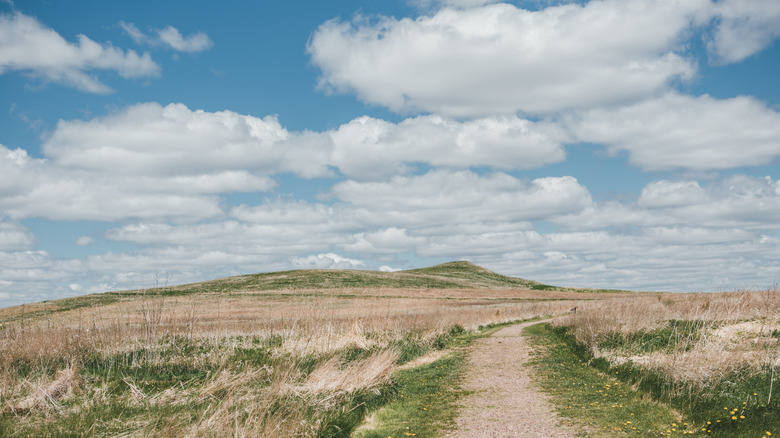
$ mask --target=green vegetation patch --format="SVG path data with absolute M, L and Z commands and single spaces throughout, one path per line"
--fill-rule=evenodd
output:
M 385 272 L 361 270 L 298 270 L 274 272 L 239 276 L 193 284 L 143 291 L 120 292 L 124 295 L 145 293 L 163 296 L 172 296 L 196 293 L 216 293 L 269 290 L 300 290 L 354 288 L 417 288 L 440 289 L 512 287 L 524 288 L 548 286 L 533 281 L 501 275 L 468 262 L 463 261 L 447 263 L 427 268 L 393 272 Z
M 672 409 L 651 401 L 637 392 L 629 385 L 590 366 L 575 353 L 573 338 L 564 336 L 551 330 L 546 324 L 539 324 L 528 327 L 523 331 L 530 341 L 540 348 L 533 362 L 538 371 L 538 381 L 542 388 L 552 395 L 560 414 L 574 423 L 575 429 L 587 431 L 589 435 L 599 437 L 630 436 L 640 436 L 653 437 L 674 435 L 696 431 L 695 427 L 681 420 Z
M 668 353 L 678 348 L 684 351 L 688 351 L 702 338 L 706 324 L 699 320 L 686 321 L 682 320 L 669 320 L 665 326 L 654 330 L 642 330 L 632 333 L 614 332 L 599 341 L 598 348 L 603 349 L 623 351 L 632 354 L 641 354 L 660 351 Z
M 362 431 L 358 429 L 353 436 L 364 438 L 378 438 L 415 436 L 420 437 L 436 437 L 441 430 L 452 427 L 457 414 L 456 400 L 463 394 L 459 387 L 465 360 L 463 350 L 458 350 L 443 358 L 430 364 L 398 372 L 394 376 L 396 391 L 390 402 L 374 414 L 374 421 L 378 426 L 372 430 Z
M 547 347 L 539 362 L 543 386 L 554 394 L 563 414 L 596 428 L 606 436 L 611 436 L 609 430 L 630 435 L 649 436 L 675 436 L 690 435 L 720 437 L 767 437 L 780 432 L 780 402 L 776 394 L 770 397 L 773 386 L 772 381 L 779 378 L 770 368 L 758 373 L 743 368 L 723 378 L 712 386 L 704 387 L 684 381 L 677 381 L 659 372 L 645 369 L 630 362 L 614 366 L 602 358 L 594 358 L 587 347 L 578 343 L 566 327 L 552 329 L 538 324 L 527 330 L 540 345 Z M 696 329 L 696 324 L 677 324 L 677 327 L 689 327 L 692 334 Z M 653 334 L 642 334 L 639 338 L 656 339 Z M 627 409 L 634 419 L 624 421 Z M 669 325 L 657 333 L 668 333 Z

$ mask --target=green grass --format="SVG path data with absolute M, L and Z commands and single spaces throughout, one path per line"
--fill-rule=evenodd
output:
M 668 376 L 636 366 L 631 363 L 613 366 L 603 358 L 594 359 L 586 346 L 577 343 L 565 327 L 552 330 L 542 324 L 529 328 L 527 333 L 547 351 L 537 360 L 542 376 L 542 386 L 553 394 L 563 414 L 574 419 L 579 424 L 595 427 L 595 435 L 611 436 L 619 431 L 630 436 L 675 436 L 690 435 L 718 437 L 762 437 L 768 431 L 774 434 L 780 433 L 780 404 L 775 395 L 769 403 L 771 370 L 767 369 L 757 374 L 743 369 L 725 377 L 712 387 L 701 388 L 686 382 L 675 382 Z M 671 327 L 696 329 L 696 324 L 672 322 L 657 332 L 637 335 L 640 340 L 651 341 L 660 335 L 667 336 Z M 649 345 L 648 350 L 668 348 L 662 341 L 633 345 Z
M 617 350 L 626 352 L 630 354 L 643 354 L 660 351 L 668 353 L 682 345 L 682 350 L 688 351 L 703 336 L 703 329 L 707 324 L 699 320 L 687 321 L 669 320 L 664 327 L 648 331 L 642 330 L 632 333 L 614 332 L 599 341 L 597 346 L 601 349 Z
M 245 290 L 277 290 L 288 289 L 292 290 L 354 288 L 428 288 L 435 289 L 456 288 L 527 287 L 540 284 L 535 282 L 518 278 L 504 276 L 467 262 L 452 262 L 427 268 L 394 272 L 390 273 L 386 272 L 361 270 L 297 270 L 245 275 L 200 283 L 167 288 L 162 293 L 167 295 L 200 292 L 229 292 Z
M 452 427 L 457 414 L 456 400 L 463 394 L 458 388 L 464 361 L 463 351 L 457 351 L 430 364 L 399 372 L 394 375 L 394 383 L 397 389 L 393 399 L 374 415 L 379 426 L 369 431 L 358 431 L 354 436 L 365 438 L 377 438 L 414 436 L 419 437 L 433 437 L 438 436 L 439 431 Z
M 682 435 L 683 431 L 695 431 L 695 426 L 685 424 L 672 409 L 652 401 L 635 391 L 627 384 L 590 366 L 577 355 L 572 340 L 550 330 L 546 324 L 538 324 L 525 328 L 524 333 L 532 343 L 539 347 L 539 352 L 533 362 L 538 371 L 539 384 L 547 392 L 551 394 L 560 414 L 574 423 L 574 430 L 586 431 L 588 435 L 598 437 L 629 436 L 652 437 L 674 435 Z
M 720 437 L 746 437 L 763 436 L 766 431 L 780 434 L 780 405 L 775 394 L 773 400 L 769 400 L 770 381 L 773 377 L 770 368 L 758 373 L 747 370 L 739 370 L 726 376 L 715 385 L 702 388 L 692 386 L 687 382 L 675 382 L 665 375 L 630 364 L 612 367 L 607 363 L 599 362 L 599 366 L 652 397 L 676 408 L 697 424 L 705 426 L 711 431 L 707 436 Z

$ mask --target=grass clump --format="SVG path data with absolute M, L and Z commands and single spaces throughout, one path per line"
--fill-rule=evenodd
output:
M 446 355 L 431 363 L 402 370 L 395 373 L 392 378 L 394 391 L 391 397 L 381 409 L 370 414 L 364 424 L 353 433 L 352 437 L 367 438 L 406 437 L 437 437 L 442 431 L 453 428 L 458 412 L 457 401 L 466 393 L 460 388 L 465 366 L 465 349 L 474 339 L 489 334 L 487 330 L 471 332 L 456 324 L 445 334 L 440 337 L 435 345 L 438 349 L 453 348 Z
M 663 326 L 653 329 L 641 329 L 635 332 L 623 332 L 617 331 L 605 334 L 597 344 L 598 349 L 615 350 L 630 354 L 641 354 L 659 351 L 670 352 L 676 350 L 689 351 L 701 338 L 708 324 L 703 321 L 697 320 L 689 321 L 669 320 Z

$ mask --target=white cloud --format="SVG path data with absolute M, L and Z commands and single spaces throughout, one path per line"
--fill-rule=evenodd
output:
M 356 234 L 354 242 L 342 245 L 345 250 L 353 252 L 370 253 L 378 254 L 381 253 L 401 253 L 411 251 L 425 244 L 427 240 L 423 237 L 417 237 L 409 236 L 406 229 L 391 227 L 385 229 L 369 232 L 360 233 Z
M 707 47 L 718 63 L 729 63 L 738 62 L 761 51 L 769 45 L 780 36 L 780 2 L 773 0 L 722 0 L 715 3 L 715 18 L 717 22 L 711 36 L 707 41 Z
M 173 225 L 165 223 L 143 222 L 125 225 L 107 232 L 108 238 L 144 246 L 189 248 L 196 253 L 215 248 L 229 247 L 232 253 L 248 255 L 293 255 L 325 251 L 331 246 L 353 241 L 353 234 L 366 227 L 356 219 L 352 210 L 343 206 L 329 206 L 298 201 L 270 200 L 256 207 L 238 206 L 230 211 L 231 220 L 193 224 Z
M 353 120 L 330 133 L 334 144 L 332 164 L 348 177 L 359 180 L 378 180 L 407 172 L 408 163 L 426 163 L 431 165 L 464 168 L 472 166 L 489 166 L 500 169 L 527 169 L 561 161 L 566 157 L 561 142 L 567 139 L 561 129 L 544 122 L 536 123 L 515 117 L 492 117 L 460 122 L 438 116 L 421 116 L 404 120 L 397 124 L 365 116 Z
M 630 163 L 648 170 L 665 170 L 683 168 L 699 170 L 723 169 L 770 164 L 780 156 L 780 114 L 755 98 L 744 96 L 720 100 L 707 95 L 696 97 L 670 93 L 663 96 L 632 105 L 613 109 L 592 109 L 568 121 L 578 140 L 588 142 L 605 143 L 611 152 L 628 151 Z
M 205 33 L 199 32 L 183 37 L 177 29 L 171 26 L 167 26 L 166 28 L 157 30 L 158 39 L 175 50 L 187 52 L 197 52 L 205 50 L 211 47 L 213 43 Z
M 752 232 L 764 230 L 778 230 L 777 217 L 780 217 L 780 182 L 769 177 L 758 178 L 741 175 L 733 175 L 702 186 L 696 181 L 655 181 L 644 187 L 636 204 L 611 202 L 596 204 L 575 214 L 550 218 L 552 222 L 563 225 L 570 229 L 606 229 L 619 230 L 628 227 L 635 229 L 682 227 L 687 229 L 705 228 L 715 232 L 729 233 L 733 230 L 748 230 Z
M 119 220 L 127 218 L 151 218 L 164 217 L 188 219 L 215 217 L 223 214 L 219 199 L 212 194 L 239 189 L 246 191 L 256 191 L 270 188 L 274 185 L 268 178 L 251 176 L 245 172 L 223 172 L 193 176 L 172 174 L 168 176 L 123 175 L 115 173 L 112 167 L 87 171 L 58 166 L 45 159 L 32 159 L 23 149 L 9 150 L 0 144 L 0 171 L 4 176 L 0 181 L 0 208 L 7 216 L 18 219 L 37 216 L 58 220 Z
M 667 88 L 675 80 L 692 78 L 696 64 L 677 53 L 683 46 L 682 41 L 693 24 L 708 18 L 709 0 L 688 0 L 673 2 L 646 0 L 603 0 L 549 7 L 538 11 L 527 11 L 508 4 L 498 4 L 466 9 L 442 9 L 432 16 L 398 19 L 382 17 L 370 21 L 358 16 L 351 22 L 329 21 L 315 30 L 308 47 L 313 63 L 322 70 L 319 86 L 330 91 L 355 93 L 364 102 L 385 106 L 397 112 L 428 111 L 457 117 L 502 113 L 548 113 L 566 109 L 640 100 Z
M 427 9 L 429 8 L 444 7 L 468 8 L 472 7 L 481 6 L 487 4 L 499 2 L 501 0 L 410 0 L 410 3 L 419 7 Z
M 87 246 L 94 245 L 95 241 L 92 237 L 88 236 L 80 236 L 76 241 L 76 245 L 79 246 Z
M 94 70 L 112 70 L 125 78 L 130 78 L 159 75 L 159 66 L 153 61 L 148 53 L 141 55 L 131 50 L 125 52 L 107 43 L 102 45 L 83 35 L 77 35 L 78 44 L 69 42 L 52 29 L 45 26 L 34 18 L 20 13 L 12 15 L 0 15 L 0 74 L 10 71 L 18 71 L 47 82 L 54 82 L 77 88 L 83 91 L 95 93 L 110 93 L 111 89 L 90 72 Z
M 356 215 L 368 223 L 391 226 L 428 226 L 482 222 L 524 221 L 548 218 L 552 216 L 573 213 L 589 206 L 592 202 L 589 192 L 572 177 L 552 177 L 536 179 L 530 182 L 523 181 L 503 173 L 496 173 L 484 176 L 468 171 L 450 171 L 436 170 L 420 176 L 404 177 L 394 177 L 388 182 L 361 183 L 353 181 L 346 181 L 334 185 L 331 192 L 334 196 L 356 208 Z
M 334 253 L 323 253 L 325 254 L 311 255 L 304 257 L 291 257 L 291 263 L 296 267 L 302 269 L 352 269 L 365 266 L 362 261 L 344 257 Z
M 306 177 L 325 176 L 329 174 L 327 164 L 332 148 L 327 136 L 306 132 L 294 134 L 284 129 L 275 117 L 258 118 L 229 111 L 213 112 L 198 110 L 194 111 L 181 104 L 170 104 L 164 107 L 157 103 L 145 103 L 130 106 L 115 114 L 87 121 L 60 121 L 56 129 L 43 144 L 43 150 L 56 164 L 74 168 L 108 170 L 118 173 L 153 175 L 166 175 L 185 172 L 191 174 L 230 170 L 267 173 L 292 172 Z M 240 173 L 224 175 L 220 178 L 248 178 Z M 261 187 L 269 184 L 260 182 Z
M 777 219 L 780 215 L 780 181 L 773 181 L 771 177 L 758 178 L 739 175 L 735 175 L 710 184 L 706 188 L 706 193 L 699 200 L 686 205 L 678 205 L 665 210 L 666 214 L 674 215 L 677 223 L 698 224 L 702 226 L 721 227 L 737 227 L 745 229 L 778 229 Z M 658 206 L 647 192 L 643 191 L 640 205 Z M 669 190 L 669 196 L 679 196 L 684 197 L 689 195 L 684 187 L 678 187 L 677 190 Z M 660 184 L 669 184 L 664 182 Z
M 664 180 L 655 182 L 649 184 L 643 188 L 638 203 L 642 207 L 656 208 L 663 207 L 675 207 L 694 206 L 707 202 L 707 194 L 697 181 L 670 181 Z
M 28 229 L 17 224 L 0 222 L 0 251 L 15 251 L 32 249 L 35 241 L 33 234 Z
M 147 36 L 139 29 L 132 23 L 126 23 L 120 20 L 119 25 L 133 40 L 137 44 L 146 44 L 149 40 Z
M 185 37 L 181 34 L 179 30 L 172 26 L 168 26 L 161 29 L 155 29 L 151 32 L 152 36 L 145 34 L 132 23 L 119 22 L 119 26 L 138 44 L 154 46 L 165 46 L 177 51 L 194 53 L 204 51 L 212 47 L 213 43 L 206 33 L 202 32 L 193 33 Z
M 472 172 L 435 171 L 424 175 L 398 178 L 382 183 L 342 183 L 331 206 L 283 198 L 267 201 L 258 206 L 238 206 L 229 211 L 230 219 L 196 223 L 130 222 L 107 232 L 105 237 L 144 248 L 132 253 L 106 253 L 79 260 L 54 261 L 43 251 L 31 251 L 23 245 L 0 251 L 1 278 L 10 283 L 6 288 L 17 300 L 23 290 L 42 291 L 53 283 L 83 285 L 82 291 L 151 287 L 154 272 L 173 272 L 176 284 L 252 272 L 297 268 L 359 268 L 386 264 L 388 259 L 408 254 L 439 259 L 469 259 L 499 272 L 562 285 L 679 290 L 709 290 L 775 281 L 780 257 L 777 218 L 780 214 L 780 184 L 774 179 L 734 176 L 703 184 L 693 181 L 657 181 L 649 184 L 636 202 L 595 204 L 574 178 L 545 178 L 527 182 L 502 174 L 479 175 Z M 534 230 L 531 220 L 558 226 Z M 3 230 L 25 231 L 16 225 L 5 225 Z M 421 200 L 411 198 L 415 186 Z M 58 294 L 74 294 L 65 286 Z

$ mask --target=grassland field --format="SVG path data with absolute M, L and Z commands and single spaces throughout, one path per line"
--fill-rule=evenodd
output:
M 469 342 L 496 326 L 547 315 L 557 315 L 551 324 L 533 331 L 540 356 L 536 367 L 541 388 L 553 394 L 562 416 L 577 425 L 584 436 L 672 436 L 694 434 L 713 436 L 769 436 L 780 431 L 780 406 L 775 371 L 780 363 L 780 293 L 776 290 L 722 294 L 665 294 L 562 288 L 497 274 L 464 261 L 394 273 L 362 271 L 292 271 L 251 275 L 180 286 L 99 294 L 0 309 L 0 436 L 176 436 L 337 437 L 438 436 L 452 426 L 458 408 L 459 380 Z M 590 395 L 584 386 L 552 387 L 544 376 L 563 375 L 545 366 L 571 363 L 632 389 L 643 398 L 673 411 L 673 420 L 645 424 L 639 433 L 621 416 L 603 415 L 583 401 L 572 403 L 574 395 Z M 558 380 L 587 378 L 573 372 Z

